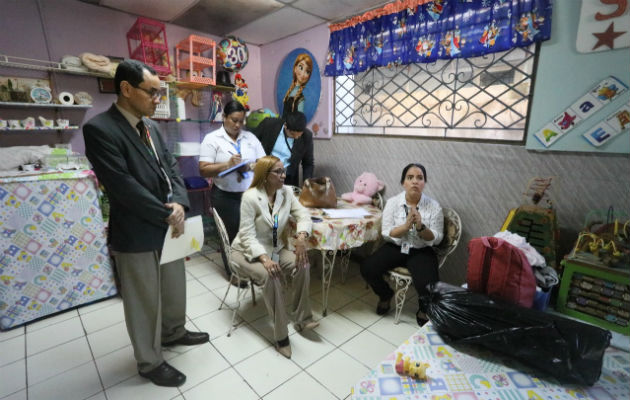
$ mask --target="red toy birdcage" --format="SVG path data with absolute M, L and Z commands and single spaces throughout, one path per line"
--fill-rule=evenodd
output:
M 187 38 L 176 45 L 176 61 L 177 81 L 203 85 L 214 85 L 216 81 L 216 44 L 214 40 L 196 35 L 191 35 Z
M 165 29 L 165 25 L 157 21 L 143 17 L 138 17 L 134 24 L 127 34 L 127 41 L 130 58 L 141 61 L 155 69 L 158 75 L 164 76 L 171 73 L 170 62 L 168 51 L 168 47 Z

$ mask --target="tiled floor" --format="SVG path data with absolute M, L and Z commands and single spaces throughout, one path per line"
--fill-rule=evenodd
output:
M 197 255 L 187 262 L 187 328 L 209 332 L 211 338 L 210 343 L 193 347 L 177 347 L 165 351 L 165 358 L 173 365 L 187 375 L 186 384 L 178 388 L 161 388 L 138 376 L 125 325 L 121 299 L 115 298 L 74 310 L 0 334 L 0 400 L 74 399 L 109 400 L 148 399 L 271 399 L 344 399 L 349 397 L 351 386 L 416 330 L 414 300 L 408 301 L 398 326 L 393 323 L 393 312 L 382 318 L 374 313 L 377 297 L 369 291 L 358 274 L 358 266 L 352 262 L 347 283 L 340 283 L 340 271 L 335 271 L 330 293 L 328 315 L 322 319 L 321 270 L 315 266 L 312 271 L 311 299 L 315 318 L 322 324 L 314 332 L 296 333 L 292 326 L 289 331 L 293 354 L 289 361 L 275 351 L 271 340 L 272 326 L 261 297 L 257 295 L 257 306 L 253 305 L 249 296 L 239 312 L 240 326 L 227 338 L 232 312 L 218 309 L 227 286 L 219 254 L 211 250 L 205 256 Z M 234 299 L 236 291 L 231 289 L 228 304 Z

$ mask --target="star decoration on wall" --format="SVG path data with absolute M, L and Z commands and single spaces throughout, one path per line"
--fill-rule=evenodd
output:
M 611 23 L 605 32 L 597 33 L 592 33 L 598 40 L 592 50 L 594 50 L 601 46 L 607 46 L 611 49 L 614 49 L 614 40 L 618 37 L 627 32 L 623 31 L 614 32 L 614 22 Z

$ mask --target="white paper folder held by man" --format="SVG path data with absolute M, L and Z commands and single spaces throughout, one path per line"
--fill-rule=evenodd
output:
M 160 264 L 168 263 L 185 257 L 196 252 L 200 251 L 204 241 L 204 234 L 202 220 L 201 216 L 197 216 L 186 219 L 185 223 L 184 234 L 177 238 L 172 238 L 172 226 L 169 226 L 165 239 L 161 255 Z

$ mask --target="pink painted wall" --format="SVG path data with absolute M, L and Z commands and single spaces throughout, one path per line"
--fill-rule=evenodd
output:
M 326 52 L 328 47 L 329 31 L 327 23 L 318 26 L 297 34 L 261 47 L 261 77 L 265 77 L 262 83 L 262 107 L 268 108 L 278 112 L 275 99 L 275 94 L 278 72 L 280 65 L 287 54 L 296 48 L 304 48 L 310 51 L 315 57 L 320 70 L 319 72 L 322 80 L 319 105 L 315 114 L 309 124 L 311 131 L 315 122 L 319 127 L 316 138 L 330 138 L 332 133 L 333 113 L 333 79 L 323 75 Z
M 78 55 L 83 52 L 122 57 L 128 57 L 126 34 L 136 20 L 137 16 L 73 0 L 40 1 L 32 0 L 3 1 L 0 16 L 0 26 L 3 32 L 0 36 L 0 54 L 44 60 L 60 61 L 64 55 Z M 53 74 L 52 88 L 54 93 L 65 90 L 74 93 L 86 90 L 94 99 L 93 108 L 86 111 L 68 110 L 59 111 L 63 117 L 71 119 L 71 123 L 81 125 L 95 115 L 107 109 L 117 97 L 113 94 L 104 94 L 99 92 L 97 78 L 64 74 Z M 71 133 L 63 133 L 61 138 L 55 133 L 37 133 L 0 135 L 0 146 L 53 144 L 61 142 L 71 142 L 73 150 L 84 153 L 84 144 L 81 130 Z M 248 45 L 250 57 L 247 66 L 240 72 L 248 83 L 251 108 L 256 108 L 262 105 L 260 47 Z M 192 34 L 209 37 L 219 42 L 222 38 L 166 23 L 166 32 L 169 48 L 173 50 L 177 43 Z M 216 126 L 185 123 L 178 128 L 183 140 L 196 140 Z M 0 108 L 0 118 L 9 119 L 12 112 L 20 118 L 27 116 L 50 115 L 55 111 L 47 109 L 12 109 Z M 0 75 L 22 77 L 47 77 L 47 73 L 43 72 L 0 67 Z M 188 107 L 190 117 L 195 118 L 195 109 Z M 163 131 L 173 127 L 165 127 L 162 123 Z M 174 57 L 174 49 L 169 56 Z

